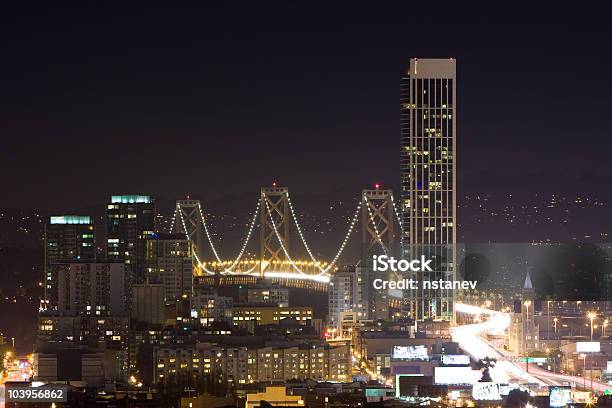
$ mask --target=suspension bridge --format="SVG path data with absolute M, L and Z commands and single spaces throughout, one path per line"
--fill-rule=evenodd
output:
M 364 255 L 374 246 L 379 245 L 385 252 L 398 240 L 401 227 L 399 212 L 394 199 L 392 190 L 376 188 L 363 190 L 350 219 L 344 237 L 336 245 L 335 255 L 328 260 L 317 259 L 306 239 L 306 234 L 298 219 L 297 212 L 291 199 L 288 188 L 275 186 L 263 187 L 250 218 L 237 254 L 234 258 L 223 258 L 214 241 L 208 218 L 199 200 L 188 199 L 178 200 L 172 218 L 169 232 L 183 234 L 193 244 L 193 252 L 195 275 L 202 277 L 217 277 L 229 282 L 239 283 L 262 278 L 276 280 L 309 282 L 320 285 L 326 285 L 334 271 L 338 269 L 339 260 L 359 224 L 361 225 L 361 250 Z M 308 256 L 305 260 L 292 256 L 290 237 L 292 228 L 294 227 Z M 256 229 L 259 229 L 259 257 L 247 256 L 247 249 L 252 241 Z M 207 246 L 209 255 L 205 255 Z

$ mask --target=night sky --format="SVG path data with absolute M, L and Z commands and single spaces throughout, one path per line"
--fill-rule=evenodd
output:
M 30 7 L 18 10 L 3 9 L 0 19 L 0 207 L 71 208 L 105 202 L 111 193 L 151 193 L 170 200 L 187 193 L 213 198 L 229 193 L 252 191 L 275 180 L 294 191 L 323 193 L 338 186 L 399 183 L 399 80 L 411 57 L 455 57 L 458 65 L 458 169 L 462 179 L 474 174 L 525 174 L 553 170 L 569 176 L 584 174 L 610 175 L 612 89 L 609 16 L 604 11 L 585 6 L 562 9 L 561 2 L 548 9 L 501 7 L 471 9 L 442 7 L 414 9 L 411 1 L 400 7 L 370 1 L 362 8 L 351 3 L 333 6 L 308 2 L 274 4 L 228 2 L 229 7 L 202 9 L 108 8 L 75 9 Z M 486 191 L 489 181 L 481 177 L 478 181 Z

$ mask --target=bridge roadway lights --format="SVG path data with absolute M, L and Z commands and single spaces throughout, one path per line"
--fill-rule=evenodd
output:
M 212 287 L 225 286 L 248 285 L 256 285 L 262 278 L 250 275 L 207 275 L 197 277 L 199 283 L 208 285 Z M 291 288 L 296 288 L 309 290 L 317 292 L 328 292 L 328 285 L 329 284 L 311 280 L 307 280 L 274 278 L 265 278 L 267 282 L 277 283 L 284 287 Z

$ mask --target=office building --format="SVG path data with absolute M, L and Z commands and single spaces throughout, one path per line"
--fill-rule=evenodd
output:
M 111 316 L 89 315 L 63 316 L 47 311 L 39 314 L 38 322 L 37 341 L 35 350 L 43 349 L 51 344 L 62 343 L 66 345 L 84 346 L 109 349 L 125 350 L 128 340 L 129 318 L 125 316 Z
M 95 233 L 95 227 L 92 218 L 88 216 L 74 215 L 59 215 L 55 216 L 51 216 L 45 227 L 45 272 L 44 297 L 42 308 L 46 309 L 49 303 L 57 303 L 57 277 L 53 275 L 50 266 L 55 263 L 76 261 L 81 260 L 92 261 L 96 259 Z
M 193 310 L 197 313 L 201 326 L 207 326 L 215 322 L 224 322 L 231 325 L 232 323 L 232 315 L 233 301 L 232 297 L 222 296 L 213 291 L 207 286 L 198 285 L 194 290 L 193 301 Z
M 275 284 L 270 285 L 260 286 L 247 289 L 247 302 L 251 304 L 262 303 L 274 303 L 281 307 L 289 307 L 289 289 L 281 287 Z
M 163 325 L 165 322 L 165 287 L 161 284 L 147 283 L 149 284 L 138 284 L 132 285 L 132 297 L 131 318 L 138 322 L 146 323 L 152 325 Z
M 182 234 L 156 234 L 146 241 L 146 275 L 149 282 L 160 282 L 164 287 L 165 299 L 167 303 L 181 299 L 184 295 L 191 299 L 193 288 L 193 244 Z
M 146 279 L 145 272 L 146 240 L 154 235 L 155 217 L 155 204 L 153 198 L 147 195 L 119 195 L 111 197 L 111 201 L 107 206 L 107 233 L 106 252 L 107 260 L 125 262 L 132 283 L 144 283 Z
M 405 257 L 418 256 L 424 253 L 435 260 L 436 268 L 431 272 L 417 272 L 412 278 L 421 282 L 425 280 L 455 280 L 456 209 L 456 61 L 452 59 L 410 59 L 410 67 L 401 80 L 400 124 L 401 128 L 401 186 L 402 242 Z M 419 320 L 427 318 L 453 320 L 453 290 L 425 290 L 421 284 L 420 289 L 408 291 L 410 308 L 409 315 Z
M 310 325 L 313 317 L 313 312 L 311 307 L 291 307 L 281 308 L 275 305 L 266 306 L 258 305 L 235 305 L 232 309 L 232 317 L 234 326 L 241 327 L 252 331 L 254 327 L 259 325 L 278 324 L 282 320 L 288 318 L 294 318 L 299 324 L 306 325 Z
M 120 353 L 114 350 L 88 349 L 82 348 L 62 348 L 34 353 L 33 361 L 35 380 L 43 382 L 58 382 L 78 381 L 83 382 L 88 386 L 100 386 L 109 381 L 120 381 L 122 377 Z
M 47 310 L 63 316 L 89 315 L 96 316 L 127 316 L 128 310 L 128 291 L 125 266 L 123 263 L 93 262 L 75 262 L 71 263 L 55 263 L 51 265 L 51 274 L 57 277 L 57 287 L 51 289 L 57 293 L 57 303 L 49 303 Z

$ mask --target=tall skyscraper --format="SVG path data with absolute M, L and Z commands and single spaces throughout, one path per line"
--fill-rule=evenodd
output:
M 125 263 L 133 283 L 143 283 L 145 279 L 146 240 L 154 235 L 155 217 L 155 204 L 153 198 L 147 195 L 120 195 L 111 197 L 111 201 L 107 206 L 107 240 L 106 253 L 108 261 L 121 261 Z
M 48 222 L 45 226 L 45 279 L 43 309 L 47 309 L 49 303 L 57 303 L 57 276 L 54 275 L 51 266 L 56 263 L 63 262 L 77 261 L 81 260 L 86 261 L 92 261 L 96 258 L 95 235 L 95 227 L 93 221 L 90 216 L 72 215 L 61 215 L 57 216 L 51 216 Z
M 414 59 L 410 60 L 409 69 L 401 80 L 401 101 L 400 110 L 401 144 L 402 243 L 405 250 L 413 254 L 424 253 L 435 259 L 433 272 L 418 272 L 417 280 L 453 280 L 455 276 L 456 210 L 456 61 L 452 59 Z M 422 286 L 418 291 L 411 291 L 410 314 L 418 320 L 428 318 L 453 320 L 453 292 L 449 290 L 424 290 Z

